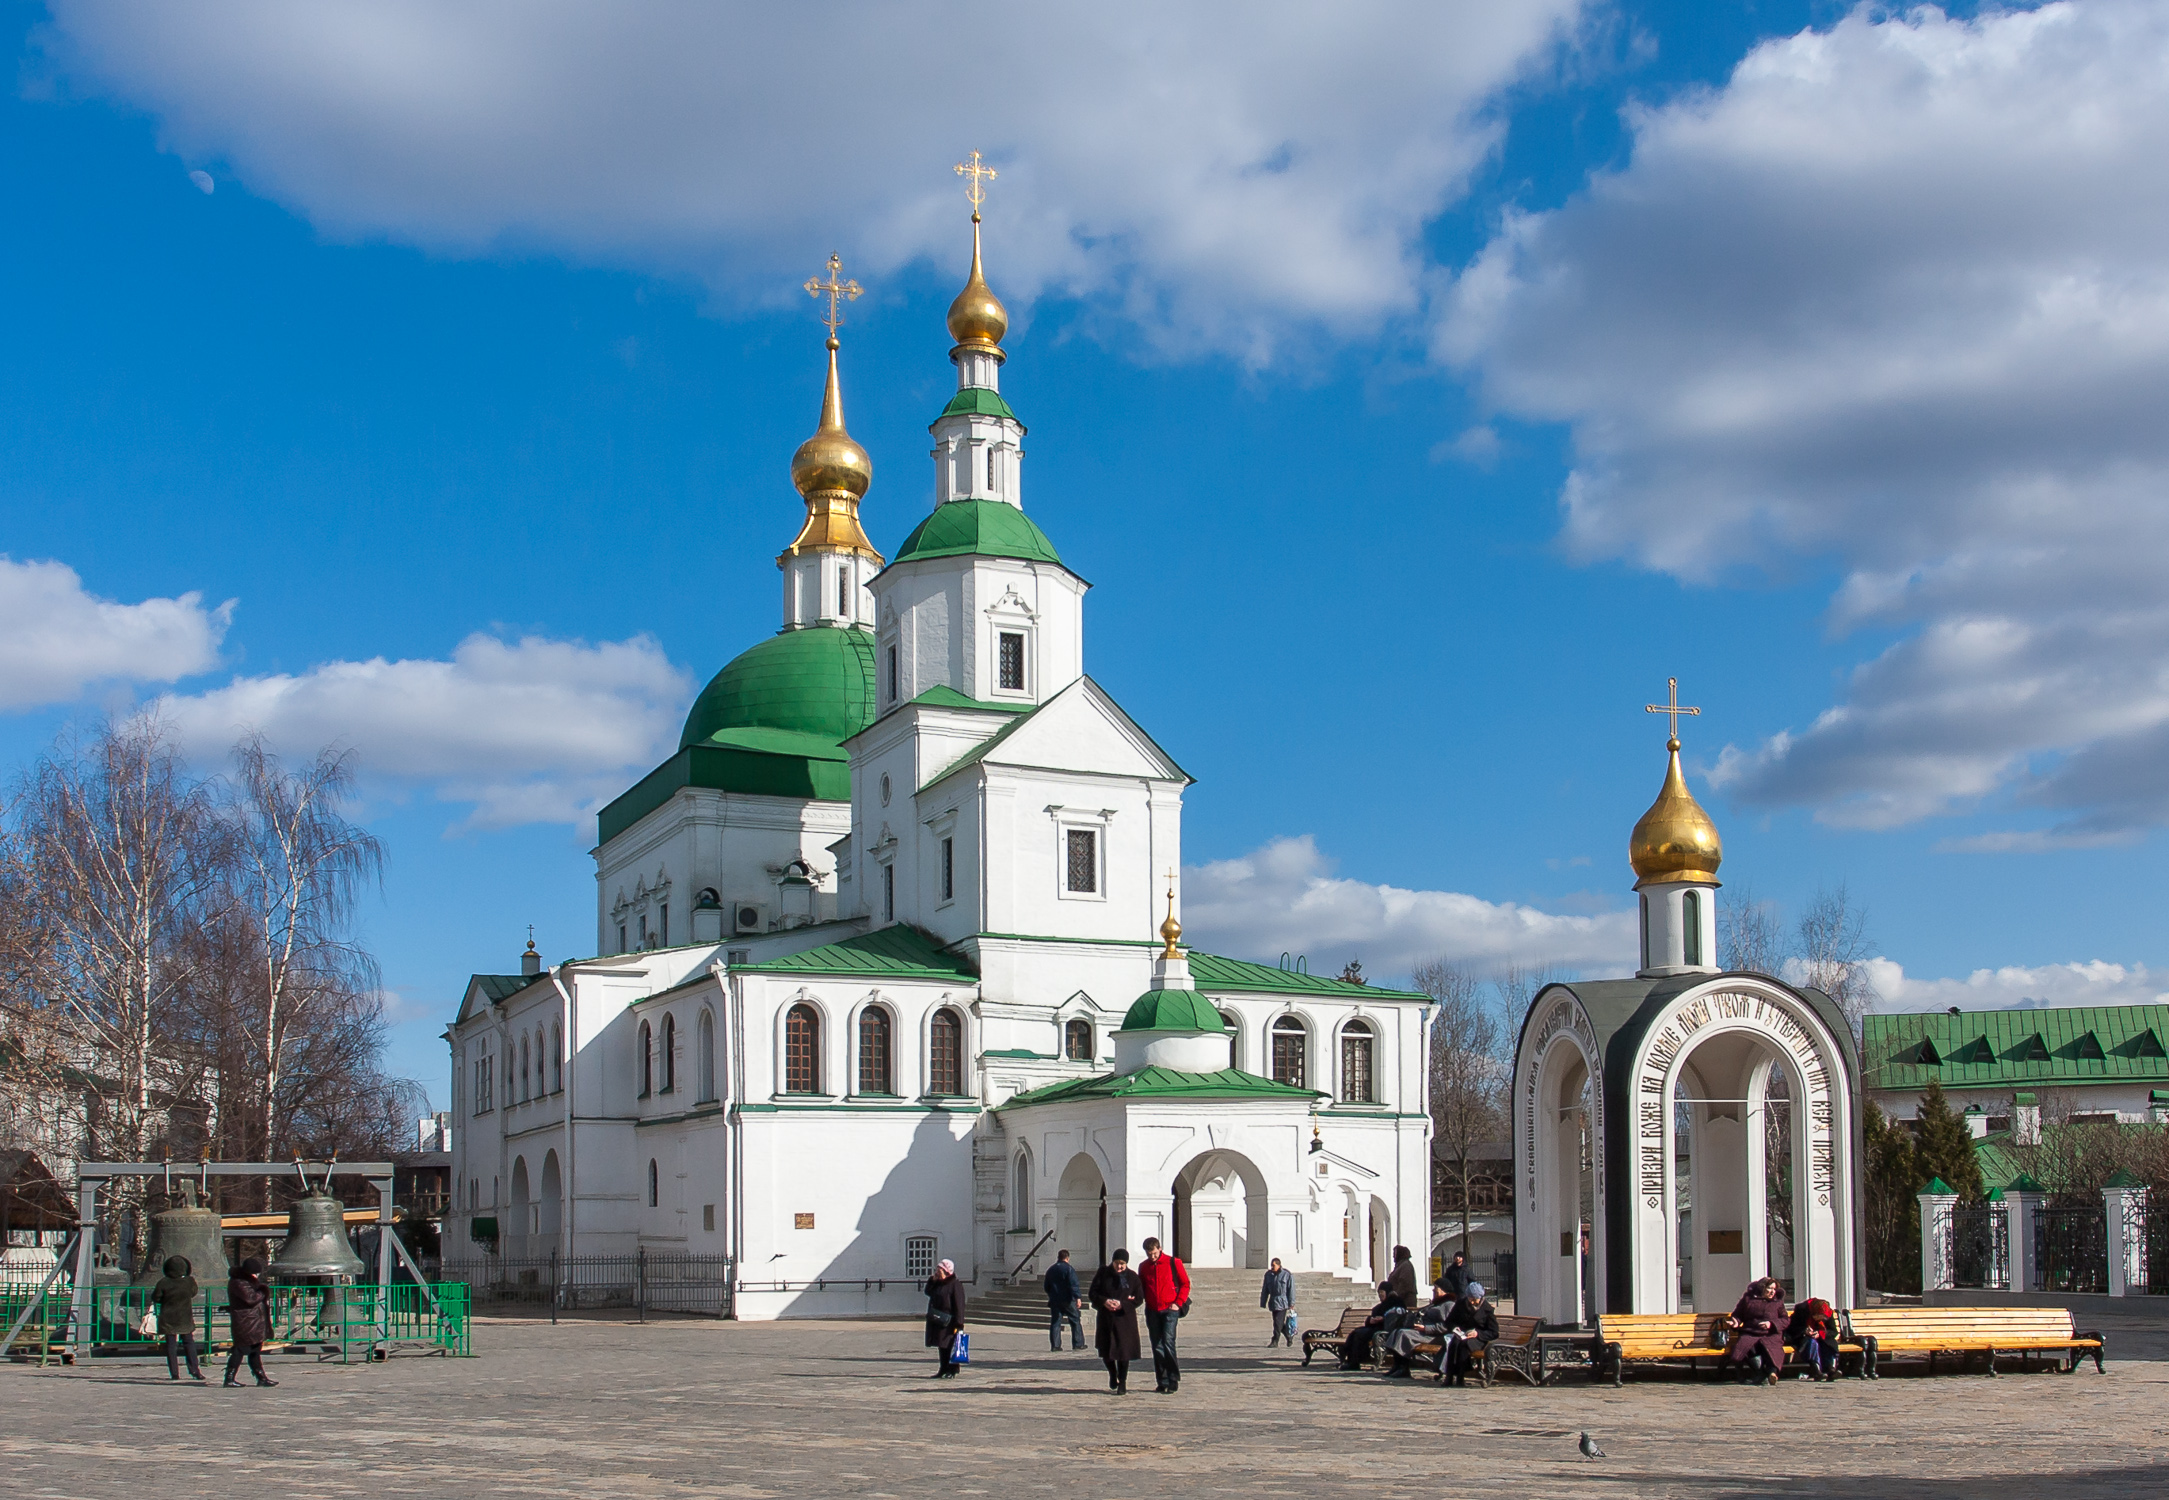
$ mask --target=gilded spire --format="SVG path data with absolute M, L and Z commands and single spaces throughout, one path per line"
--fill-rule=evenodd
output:
M 951 304 L 946 323 L 953 340 L 960 347 L 987 349 L 1000 354 L 999 344 L 1008 327 L 1006 309 L 985 282 L 982 264 L 980 207 L 984 200 L 983 181 L 998 176 L 996 170 L 982 164 L 979 151 L 973 150 L 967 162 L 956 165 L 956 173 L 967 178 L 967 197 L 972 206 L 973 248 L 970 273 L 965 287 Z
M 1681 882 L 1718 884 L 1717 873 L 1722 860 L 1721 838 L 1713 821 L 1696 800 L 1685 783 L 1679 755 L 1678 717 L 1700 715 L 1700 708 L 1681 706 L 1677 700 L 1677 679 L 1668 679 L 1668 703 L 1648 706 L 1646 711 L 1668 715 L 1673 729 L 1667 741 L 1668 771 L 1656 800 L 1635 826 L 1630 839 L 1630 862 L 1638 878 L 1637 886 Z
M 1182 926 L 1174 914 L 1175 893 L 1172 869 L 1169 873 L 1170 885 L 1167 893 L 1168 914 L 1158 930 L 1165 943 L 1162 957 L 1169 960 L 1180 959 L 1177 943 L 1182 931 Z
M 855 299 L 862 291 L 856 282 L 840 279 L 841 258 L 833 253 L 828 259 L 826 280 L 810 279 L 804 285 L 809 294 L 827 298 L 829 307 L 822 321 L 829 327 L 827 376 L 817 432 L 798 447 L 791 464 L 791 479 L 808 506 L 807 520 L 785 555 L 810 549 L 849 551 L 879 557 L 863 532 L 856 506 L 871 484 L 871 459 L 845 428 L 840 388 L 837 328 L 842 325 L 841 302 Z

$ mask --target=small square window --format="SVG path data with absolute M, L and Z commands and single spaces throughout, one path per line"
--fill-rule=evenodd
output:
M 911 1279 L 922 1279 L 931 1277 L 938 1261 L 938 1239 L 932 1236 L 910 1236 L 905 1241 L 905 1275 Z
M 1025 687 L 1025 640 L 1021 633 L 1004 631 L 999 634 L 998 646 L 999 666 L 999 688 L 1009 691 L 1023 691 Z
M 1072 829 L 1066 831 L 1065 889 L 1073 893 L 1090 894 L 1097 893 L 1097 835 L 1095 831 Z

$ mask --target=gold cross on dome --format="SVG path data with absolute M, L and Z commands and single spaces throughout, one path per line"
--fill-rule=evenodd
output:
M 970 152 L 968 161 L 955 166 L 956 174 L 968 178 L 967 197 L 973 209 L 973 216 L 975 220 L 979 217 L 978 211 L 985 198 L 983 182 L 999 176 L 996 170 L 983 164 L 980 152 L 976 149 Z
M 1676 677 L 1669 677 L 1668 682 L 1668 703 L 1645 705 L 1645 712 L 1666 714 L 1670 721 L 1670 739 L 1678 741 L 1678 721 L 1680 716 L 1699 716 L 1702 710 L 1698 707 L 1679 705 Z
M 805 290 L 814 297 L 827 296 L 829 305 L 827 314 L 821 319 L 829 329 L 830 338 L 834 340 L 836 331 L 845 321 L 840 312 L 840 303 L 857 299 L 863 290 L 856 281 L 840 279 L 841 262 L 839 254 L 832 253 L 827 262 L 827 279 L 812 278 L 804 283 Z

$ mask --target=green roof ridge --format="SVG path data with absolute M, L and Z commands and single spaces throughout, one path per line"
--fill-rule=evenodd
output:
M 1002 418 L 1017 423 L 1021 430 L 1024 425 L 1006 401 L 998 392 L 981 387 L 966 387 L 958 391 L 949 401 L 941 414 L 941 419 L 957 415 L 980 415 Z
M 1226 1033 L 1226 1025 L 1218 1010 L 1202 995 L 1193 989 L 1171 989 L 1147 990 L 1126 1011 L 1117 1032 Z
M 1322 1097 L 1318 1092 L 1286 1085 L 1233 1068 L 1193 1073 L 1154 1065 L 1125 1074 L 1109 1074 L 1046 1085 L 1011 1096 L 1001 1107 L 1097 1098 L 1172 1098 L 1242 1100 L 1307 1101 Z
M 898 550 L 890 565 L 931 558 L 971 555 L 1004 557 L 1062 565 L 1062 560 L 1043 531 L 1020 508 L 1007 502 L 979 499 L 962 499 L 941 503 L 915 527 Z
M 733 972 L 789 974 L 821 973 L 902 978 L 937 978 L 976 983 L 978 974 L 962 957 L 949 951 L 933 935 L 901 923 L 856 937 L 759 962 L 731 965 Z
M 1919 1190 L 1917 1195 L 1938 1195 L 1955 1196 L 1954 1190 L 1939 1177 L 1932 1177 L 1926 1185 Z

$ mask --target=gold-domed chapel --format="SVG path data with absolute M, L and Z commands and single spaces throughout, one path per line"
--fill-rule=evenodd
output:
M 1753 1278 L 1776 1275 L 1792 1300 L 1813 1296 L 1850 1308 L 1862 1292 L 1859 1053 L 1849 1020 L 1829 996 L 1770 975 L 1724 971 L 1717 961 L 1716 899 L 1723 851 L 1716 825 L 1688 788 L 1680 760 L 1679 717 L 1700 712 L 1678 705 L 1675 680 L 1669 701 L 1651 710 L 1672 715 L 1666 770 L 1657 798 L 1631 831 L 1628 854 L 1641 910 L 1641 967 L 1634 977 L 1552 984 L 1535 997 L 1519 1039 L 1514 1065 L 1513 1142 L 1519 1311 L 1559 1325 L 1589 1326 L 1603 1313 L 1728 1312 Z

